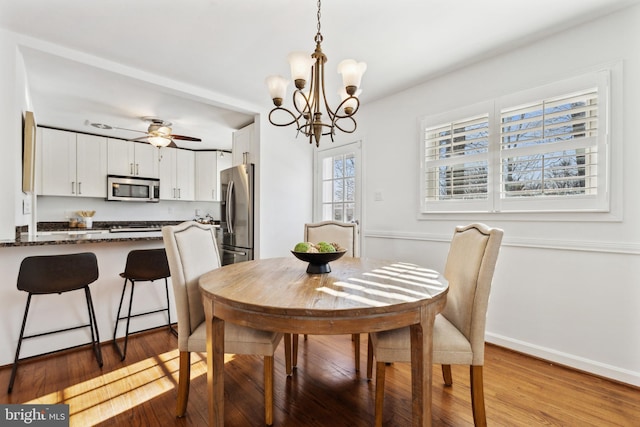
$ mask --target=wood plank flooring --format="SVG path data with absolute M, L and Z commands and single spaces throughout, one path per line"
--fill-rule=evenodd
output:
M 0 403 L 66 403 L 70 404 L 71 426 L 207 426 L 206 366 L 203 354 L 193 354 L 191 390 L 186 418 L 174 417 L 178 366 L 177 340 L 165 328 L 130 336 L 127 359 L 122 363 L 111 344 L 103 345 L 104 368 L 99 369 L 90 349 L 81 349 L 21 363 L 12 395 L 6 393 L 11 366 L 0 369 Z M 487 345 L 484 375 L 487 419 L 489 426 L 640 426 L 640 390 L 525 356 L 499 347 Z M 335 336 L 312 336 L 301 342 L 297 369 L 292 377 L 286 377 L 284 369 L 283 343 L 276 354 L 274 381 L 274 426 L 372 426 L 374 419 L 374 383 L 366 380 L 366 336 L 362 334 L 362 373 L 354 372 L 353 350 L 350 335 Z M 258 357 L 227 355 L 225 385 L 225 426 L 263 426 L 262 359 Z M 466 367 L 453 366 L 453 387 L 444 387 L 440 367 L 434 365 L 433 398 L 433 426 L 472 426 L 468 372 Z M 384 426 L 395 427 L 411 425 L 410 372 L 408 363 L 388 366 L 384 408 Z

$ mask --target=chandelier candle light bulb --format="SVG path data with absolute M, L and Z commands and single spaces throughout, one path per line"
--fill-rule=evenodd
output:
M 359 108 L 360 102 L 358 97 L 361 92 L 360 86 L 362 77 L 367 67 L 364 62 L 358 62 L 352 59 L 343 60 L 338 66 L 338 73 L 342 74 L 343 88 L 339 90 L 341 101 L 336 109 L 331 109 L 325 94 L 324 67 L 328 57 L 322 52 L 321 44 L 323 40 L 320 19 L 322 1 L 318 0 L 317 25 L 317 32 L 314 39 L 316 43 L 315 51 L 311 55 L 303 52 L 293 52 L 288 55 L 291 72 L 291 77 L 294 82 L 295 88 L 292 99 L 295 112 L 281 106 L 286 95 L 286 89 L 289 82 L 282 76 L 269 76 L 266 80 L 270 96 L 275 106 L 269 114 L 269 120 L 271 124 L 282 127 L 295 124 L 298 132 L 303 134 L 309 138 L 309 143 L 315 142 L 318 148 L 321 137 L 328 134 L 333 142 L 336 129 L 346 133 L 353 133 L 358 125 L 353 117 Z M 274 121 L 275 112 L 282 112 L 290 118 L 284 121 Z M 309 88 L 307 92 L 303 92 L 309 80 Z M 347 125 L 342 124 L 341 120 L 345 121 Z

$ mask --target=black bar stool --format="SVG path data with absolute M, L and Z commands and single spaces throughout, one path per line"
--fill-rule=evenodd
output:
M 79 253 L 77 254 L 41 256 L 28 257 L 23 260 L 20 266 L 17 282 L 18 290 L 28 292 L 28 296 L 8 389 L 8 393 L 11 393 L 17 371 L 21 346 L 23 340 L 87 327 L 91 328 L 91 343 L 98 365 L 102 367 L 103 363 L 98 330 L 95 313 L 90 292 L 89 285 L 98 279 L 98 266 L 95 254 L 91 253 Z M 32 295 L 59 294 L 84 289 L 90 323 L 78 326 L 25 336 L 24 333 Z M 56 351 L 68 349 L 69 347 Z
M 169 330 L 177 337 L 177 333 L 172 327 L 170 313 L 170 307 L 168 285 L 167 279 L 170 275 L 165 249 L 140 250 L 134 250 L 129 252 L 126 263 L 125 271 L 119 275 L 125 279 L 115 324 L 114 330 L 113 341 L 116 348 L 121 357 L 121 361 L 125 359 L 127 350 L 128 336 L 139 331 L 130 332 L 129 328 L 131 318 L 142 316 L 165 311 L 167 312 Z M 143 281 L 152 281 L 164 279 L 167 304 L 166 308 L 148 311 L 132 315 L 133 296 L 136 282 Z M 119 321 L 126 319 L 126 328 L 124 342 L 124 348 L 121 350 L 116 340 Z M 128 312 L 126 316 L 120 317 L 122 306 L 126 291 L 128 282 L 131 282 L 131 287 L 129 301 Z

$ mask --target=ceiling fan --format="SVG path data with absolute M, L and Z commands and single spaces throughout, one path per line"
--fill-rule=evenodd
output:
M 181 140 L 195 142 L 201 142 L 201 139 L 193 137 L 173 134 L 171 127 L 172 123 L 156 117 L 142 117 L 141 119 L 146 122 L 150 122 L 146 132 L 137 130 L 117 127 L 99 123 L 91 123 L 91 126 L 101 129 L 117 129 L 130 131 L 134 132 L 145 133 L 145 136 L 132 139 L 130 141 L 145 141 L 157 147 L 178 147 L 174 141 L 175 140 Z

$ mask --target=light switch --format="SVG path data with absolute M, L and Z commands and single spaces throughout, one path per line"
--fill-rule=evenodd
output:
M 383 194 L 381 190 L 376 190 L 374 193 L 374 201 L 383 201 Z
M 31 200 L 30 198 L 26 198 L 28 199 L 23 199 L 23 214 L 31 214 L 32 209 Z

